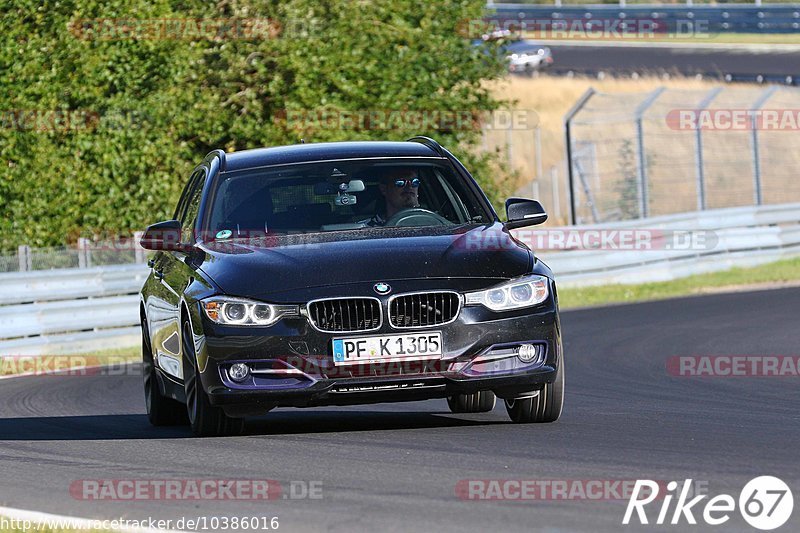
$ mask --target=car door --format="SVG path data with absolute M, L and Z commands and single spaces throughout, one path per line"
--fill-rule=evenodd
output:
M 193 270 L 186 264 L 188 254 L 176 251 L 161 252 L 154 265 L 154 274 L 158 282 L 158 290 L 163 308 L 159 310 L 159 314 L 163 319 L 152 344 L 159 368 L 175 378 L 182 379 L 182 373 L 180 341 L 180 307 L 184 291 L 190 282 Z M 175 216 L 182 224 L 182 242 L 193 242 L 194 237 L 193 232 L 206 174 L 205 169 L 199 169 L 194 172 L 178 206 Z

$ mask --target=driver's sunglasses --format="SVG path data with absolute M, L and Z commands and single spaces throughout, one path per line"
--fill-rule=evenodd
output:
M 419 178 L 415 178 L 411 179 L 398 179 L 393 182 L 397 188 L 403 188 L 407 185 L 409 185 L 413 188 L 418 188 L 421 182 Z

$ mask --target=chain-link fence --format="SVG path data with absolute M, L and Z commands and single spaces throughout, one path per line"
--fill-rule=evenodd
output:
M 79 239 L 77 244 L 73 247 L 58 247 L 36 248 L 24 245 L 18 247 L 17 253 L 0 255 L 0 272 L 17 272 L 69 268 L 89 268 L 95 266 L 104 266 L 142 263 L 146 262 L 146 251 L 138 245 L 140 234 L 137 233 L 133 238 L 125 238 L 113 241 L 91 241 L 87 239 Z
M 733 88 L 721 86 L 708 91 L 691 91 L 660 88 L 648 94 L 601 94 L 590 90 L 567 116 L 568 147 L 571 170 L 569 184 L 572 195 L 572 223 L 589 223 L 639 218 L 715 208 L 794 202 L 800 201 L 800 184 L 795 173 L 800 166 L 800 89 L 774 86 L 762 88 Z

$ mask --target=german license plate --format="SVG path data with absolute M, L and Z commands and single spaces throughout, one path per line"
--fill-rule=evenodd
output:
M 398 361 L 413 359 L 417 360 L 428 359 L 439 359 L 443 353 L 441 332 L 418 333 L 386 336 L 339 338 L 333 340 L 333 357 L 335 365 Z

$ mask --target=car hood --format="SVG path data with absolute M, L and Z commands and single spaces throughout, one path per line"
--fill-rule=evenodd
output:
M 478 278 L 488 280 L 504 280 L 523 275 L 531 271 L 533 257 L 528 248 L 514 239 L 499 222 L 491 225 L 448 227 L 404 228 L 374 228 L 352 231 L 268 237 L 260 239 L 215 241 L 199 245 L 204 254 L 200 268 L 227 294 L 255 298 L 302 289 L 378 281 Z

